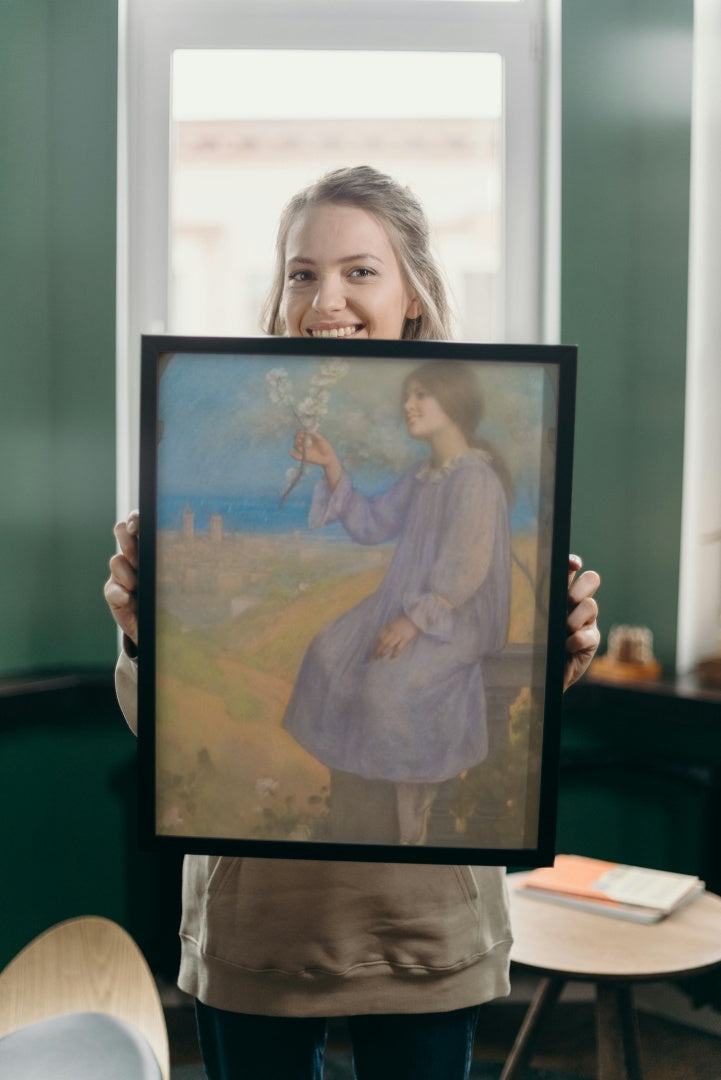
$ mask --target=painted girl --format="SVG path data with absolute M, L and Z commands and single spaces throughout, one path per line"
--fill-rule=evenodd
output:
M 488 451 L 479 447 L 474 436 L 484 407 L 473 369 L 465 362 L 436 360 L 418 367 L 404 381 L 401 407 L 409 434 L 430 447 L 426 462 L 412 464 L 386 492 L 368 498 L 354 488 L 330 443 L 320 435 L 299 431 L 292 455 L 324 468 L 324 477 L 317 486 L 309 519 L 312 527 L 340 520 L 351 539 L 364 544 L 397 541 L 388 570 L 377 591 L 334 621 L 313 640 L 304 659 L 285 718 L 285 727 L 304 747 L 333 770 L 333 790 L 338 798 L 339 773 L 394 783 L 400 843 L 423 843 L 425 823 L 436 786 L 484 760 L 488 745 L 482 658 L 501 649 L 506 641 L 509 611 L 509 532 L 505 493 Z

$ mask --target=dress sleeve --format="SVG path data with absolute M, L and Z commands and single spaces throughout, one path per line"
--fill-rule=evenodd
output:
M 501 594 L 506 596 L 509 571 L 509 553 L 507 507 L 502 487 L 495 473 L 488 468 L 460 470 L 453 475 L 450 496 L 445 507 L 436 558 L 429 572 L 426 591 L 404 594 L 404 612 L 421 631 L 446 641 L 452 638 L 454 611 L 472 598 L 491 576 L 495 574 Z
M 336 487 L 331 491 L 324 478 L 319 481 L 314 490 L 308 525 L 315 529 L 339 520 L 352 539 L 361 544 L 377 544 L 396 538 L 402 525 L 412 488 L 414 470 L 409 470 L 392 486 L 378 495 L 366 496 L 353 487 L 349 475 L 344 470 Z

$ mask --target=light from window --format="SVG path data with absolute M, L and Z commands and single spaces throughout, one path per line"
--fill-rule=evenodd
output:
M 371 164 L 410 186 L 420 197 L 431 221 L 436 252 L 446 272 L 457 314 L 459 338 L 493 341 L 502 335 L 503 212 L 503 63 L 496 54 L 342 51 L 178 50 L 173 57 L 172 112 L 170 332 L 251 335 L 259 333 L 259 313 L 270 282 L 275 231 L 280 211 L 293 193 L 328 170 L 346 165 Z

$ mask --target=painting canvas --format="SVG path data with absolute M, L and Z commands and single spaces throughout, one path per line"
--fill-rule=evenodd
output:
M 139 703 L 140 707 L 141 829 L 145 845 L 198 852 L 283 857 L 534 865 L 553 857 L 564 648 L 576 350 L 569 347 L 282 339 L 202 339 L 144 337 L 142 363 Z

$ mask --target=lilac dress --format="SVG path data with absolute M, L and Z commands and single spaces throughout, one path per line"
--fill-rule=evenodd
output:
M 301 745 L 327 766 L 374 780 L 439 783 L 484 760 L 488 746 L 482 658 L 501 649 L 506 641 L 509 612 L 510 563 L 507 505 L 501 484 L 482 451 L 471 450 L 438 470 L 414 463 L 389 490 L 369 498 L 356 491 L 345 473 L 331 494 L 324 479 L 316 486 L 310 517 L 311 528 L 339 520 L 352 539 L 366 545 L 398 538 L 389 568 L 377 591 L 331 623 L 312 641 L 302 663 L 283 724 Z M 405 613 L 421 632 L 396 659 L 372 658 L 379 633 L 391 620 Z

